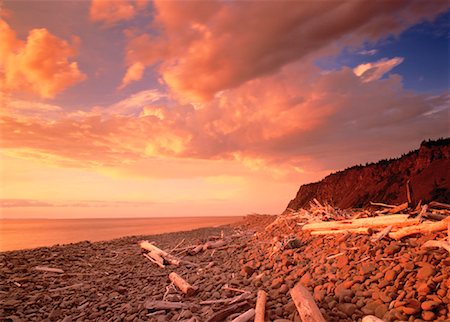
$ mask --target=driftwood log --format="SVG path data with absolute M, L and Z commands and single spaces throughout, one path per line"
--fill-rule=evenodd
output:
M 428 233 L 445 230 L 447 228 L 450 221 L 450 217 L 447 218 L 438 222 L 424 222 L 420 224 L 414 226 L 406 227 L 402 228 L 395 232 L 391 232 L 388 236 L 394 239 L 398 240 L 404 237 L 414 234 L 419 233 L 423 234 Z
M 323 230 L 311 231 L 311 235 L 324 235 L 343 234 L 364 234 L 369 235 L 370 233 L 370 229 L 368 228 L 354 228 L 352 229 L 348 229 L 328 230 Z
M 165 251 L 160 249 L 154 245 L 147 241 L 141 241 L 139 244 L 141 248 L 142 248 L 149 251 L 150 253 L 155 254 L 163 258 L 169 263 L 172 265 L 179 266 L 181 262 L 181 260 Z M 152 257 L 154 256 L 150 255 L 148 255 Z
M 62 269 L 46 267 L 44 266 L 38 266 L 34 267 L 34 270 L 46 272 L 57 273 L 64 273 L 64 271 Z
M 157 254 L 153 252 L 148 252 L 150 253 L 146 254 L 144 252 L 143 256 L 160 267 L 163 268 L 165 267 L 164 263 L 164 259 Z
M 267 293 L 263 290 L 259 290 L 257 294 L 257 299 L 256 303 L 255 316 L 254 322 L 264 322 L 265 320 L 265 309 L 267 298 Z
M 251 320 L 255 315 L 255 309 L 251 308 L 231 321 L 232 322 L 247 322 Z
M 210 317 L 205 321 L 207 322 L 221 322 L 230 315 L 237 312 L 242 308 L 248 305 L 248 303 L 246 302 L 242 302 L 235 304 L 221 310 L 215 313 Z
M 188 295 L 192 295 L 196 293 L 199 289 L 196 287 L 191 285 L 175 272 L 173 272 L 169 274 L 169 278 L 172 283 L 181 290 L 184 294 Z
M 296 307 L 302 321 L 315 322 L 326 322 L 323 316 L 315 302 L 312 296 L 306 288 L 299 283 L 298 282 L 290 292 L 290 294 Z
M 189 305 L 179 302 L 159 301 L 150 299 L 144 302 L 144 306 L 146 309 L 153 310 L 165 310 L 180 309 L 189 308 Z
M 359 228 L 382 228 L 388 226 L 398 227 L 414 225 L 419 223 L 419 219 L 408 219 L 409 215 L 399 214 L 395 215 L 387 215 L 375 217 L 366 218 L 350 219 L 346 220 L 312 223 L 307 224 L 302 227 L 302 230 L 307 231 L 330 230 L 354 229 Z
M 362 322 L 383 322 L 385 321 L 380 319 L 377 317 L 372 315 L 368 315 L 368 316 L 363 317 Z

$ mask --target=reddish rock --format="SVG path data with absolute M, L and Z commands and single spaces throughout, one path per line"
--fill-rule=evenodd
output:
M 336 266 L 339 268 L 342 268 L 348 264 L 349 260 L 347 255 L 342 255 L 337 258 Z
M 357 308 L 355 304 L 349 303 L 340 303 L 342 304 L 338 304 L 337 308 L 342 312 L 348 316 L 349 317 L 351 317 Z
M 395 271 L 391 270 L 387 270 L 384 277 L 386 281 L 391 281 L 395 280 L 396 276 L 397 276 L 397 273 Z
M 436 314 L 434 312 L 430 311 L 424 311 L 423 310 L 422 315 L 423 320 L 428 321 L 434 321 L 436 317 Z
M 418 270 L 416 278 L 420 280 L 426 280 L 430 277 L 434 275 L 436 272 L 435 268 L 431 265 L 430 264 L 426 264 Z

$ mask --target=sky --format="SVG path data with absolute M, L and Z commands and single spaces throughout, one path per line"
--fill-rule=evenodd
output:
M 29 1 L 0 1 L 0 214 L 2 218 L 77 218 L 242 215 L 250 213 L 281 213 L 301 185 L 319 180 L 332 172 L 354 165 L 397 156 L 417 148 L 422 140 L 449 136 L 449 40 L 450 2 L 441 0 L 343 1 L 150 1 L 143 0 Z

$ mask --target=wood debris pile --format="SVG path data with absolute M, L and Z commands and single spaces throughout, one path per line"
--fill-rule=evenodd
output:
M 318 200 L 314 199 L 310 204 L 310 209 L 300 209 L 296 211 L 286 212 L 278 217 L 275 221 L 266 227 L 265 232 L 277 235 L 281 232 L 287 233 L 295 231 L 295 226 L 300 226 L 303 232 L 308 232 L 312 235 L 361 234 L 372 235 L 371 241 L 375 242 L 383 238 L 398 240 L 410 235 L 431 233 L 450 229 L 450 205 L 437 202 L 432 202 L 423 205 L 420 203 L 412 208 L 408 202 L 398 205 L 393 205 L 371 202 L 372 207 L 377 207 L 371 210 L 365 209 L 339 210 L 327 204 L 322 205 Z M 423 247 L 442 247 L 450 252 L 450 245 L 450 241 L 430 241 Z M 272 243 L 274 248 L 282 248 L 283 242 L 276 240 Z

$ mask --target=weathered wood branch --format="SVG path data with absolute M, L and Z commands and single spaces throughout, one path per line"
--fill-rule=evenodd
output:
M 267 298 L 267 293 L 263 290 L 259 290 L 257 294 L 257 299 L 255 307 L 255 317 L 254 322 L 264 322 L 265 320 L 265 309 Z
M 391 226 L 392 225 L 388 226 L 381 231 L 373 235 L 370 239 L 371 242 L 375 242 L 379 241 L 389 234 L 393 227 Z
M 374 206 L 379 206 L 389 208 L 394 208 L 397 206 L 383 203 L 379 203 L 370 201 L 370 204 Z
M 228 243 L 224 240 L 217 240 L 215 241 L 209 241 L 204 244 L 202 249 L 205 250 L 209 249 L 213 249 L 221 247 L 226 245 Z
M 292 298 L 302 321 L 315 322 L 326 322 L 323 316 L 314 300 L 312 296 L 306 288 L 299 283 L 298 282 L 290 292 Z
M 181 290 L 184 294 L 191 295 L 195 294 L 198 290 L 198 288 L 194 286 L 191 285 L 175 272 L 173 272 L 169 274 L 169 278 L 172 283 Z
M 394 214 L 399 212 L 408 208 L 408 202 L 406 202 L 393 208 L 389 210 L 389 213 Z
M 146 309 L 153 310 L 167 310 L 178 309 L 189 308 L 189 305 L 184 303 L 178 302 L 161 301 L 149 299 L 144 302 L 144 306 Z
M 424 222 L 420 224 L 414 226 L 406 227 L 402 228 L 395 232 L 391 232 L 388 236 L 394 239 L 398 240 L 402 238 L 413 234 L 420 233 L 422 234 L 440 231 L 447 229 L 448 222 L 450 222 L 450 217 L 447 218 L 438 222 Z
M 152 252 L 151 252 L 147 254 L 144 253 L 143 256 L 145 257 L 153 263 L 154 263 L 160 267 L 163 268 L 165 267 L 163 258 L 156 254 Z
M 38 266 L 34 267 L 34 270 L 46 272 L 59 273 L 64 273 L 64 271 L 62 269 L 46 267 L 44 266 Z

